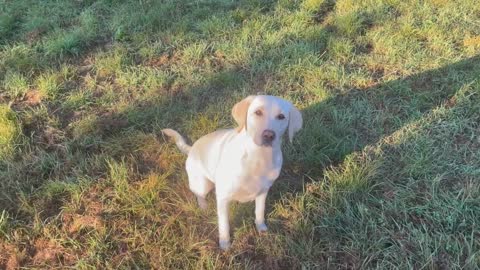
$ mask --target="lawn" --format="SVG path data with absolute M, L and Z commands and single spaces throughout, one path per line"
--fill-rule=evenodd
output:
M 182 0 L 67 0 L 0 0 L 0 269 L 32 268 L 39 269 L 456 269 L 480 269 L 480 6 L 476 0 L 277 0 Z M 257 234 L 254 224 L 254 203 L 234 204 L 231 209 L 232 248 L 225 252 L 219 251 L 214 196 L 209 195 L 209 210 L 200 212 L 189 190 L 184 166 L 185 156 L 159 132 L 163 128 L 175 128 L 192 141 L 216 129 L 235 126 L 229 110 L 246 95 L 258 93 L 276 95 L 291 101 L 303 112 L 304 126 L 292 143 L 284 142 L 284 167 L 267 198 L 267 234 Z

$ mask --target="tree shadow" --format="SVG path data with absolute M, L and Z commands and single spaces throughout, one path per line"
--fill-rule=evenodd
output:
M 340 94 L 302 110 L 305 121 L 304 128 L 296 140 L 294 156 L 299 162 L 295 164 L 301 167 L 303 171 L 311 171 L 306 168 L 321 164 L 323 167 L 338 163 L 343 160 L 345 156 L 366 146 L 374 143 L 398 130 L 409 123 L 418 120 L 426 113 L 442 104 L 455 102 L 451 99 L 466 81 L 472 81 L 480 75 L 476 69 L 480 56 L 475 56 L 464 60 L 439 68 L 373 86 L 369 88 L 352 90 L 345 94 Z

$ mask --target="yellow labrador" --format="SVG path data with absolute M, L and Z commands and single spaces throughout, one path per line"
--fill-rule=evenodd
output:
M 237 129 L 222 130 L 216 131 L 202 137 L 191 146 L 187 145 L 182 136 L 177 132 L 171 129 L 165 129 L 161 131 L 168 136 L 173 137 L 180 150 L 187 155 L 186 166 L 191 191 L 196 195 L 199 207 L 203 209 L 207 207 L 206 196 L 215 186 L 219 231 L 219 244 L 222 249 L 227 249 L 230 245 L 228 210 L 229 202 L 233 200 L 243 202 L 255 200 L 255 221 L 257 230 L 261 232 L 267 230 L 264 217 L 266 195 L 273 183 L 279 176 L 283 160 L 281 149 L 281 139 L 287 128 L 290 142 L 296 132 L 302 128 L 302 115 L 290 102 L 274 96 L 258 95 L 260 96 L 249 96 L 235 105 L 232 110 L 232 114 L 238 125 Z

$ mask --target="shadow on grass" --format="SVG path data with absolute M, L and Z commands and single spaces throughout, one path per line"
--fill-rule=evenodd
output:
M 304 126 L 293 147 L 287 149 L 290 163 L 301 172 L 308 172 L 316 176 L 320 175 L 323 169 L 328 166 L 337 164 L 352 152 L 360 150 L 366 146 L 375 143 L 406 125 L 421 118 L 427 113 L 442 104 L 455 105 L 454 94 L 466 83 L 479 77 L 478 69 L 480 56 L 476 56 L 440 68 L 380 84 L 364 89 L 353 89 L 346 94 L 341 94 L 309 107 L 303 110 Z

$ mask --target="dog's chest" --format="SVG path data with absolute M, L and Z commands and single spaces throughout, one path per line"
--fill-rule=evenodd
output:
M 282 158 L 281 153 L 278 155 L 252 155 L 244 157 L 240 162 L 240 166 L 241 170 L 236 172 L 230 170 L 229 177 L 230 185 L 227 186 L 229 197 L 236 201 L 245 202 L 254 200 L 258 195 L 264 192 L 267 192 L 279 175 L 282 163 Z
M 264 177 L 248 176 L 243 176 L 238 179 L 238 184 L 233 187 L 231 191 L 232 199 L 241 202 L 246 202 L 254 200 L 258 195 L 262 193 L 267 192 L 272 185 L 274 181 Z

